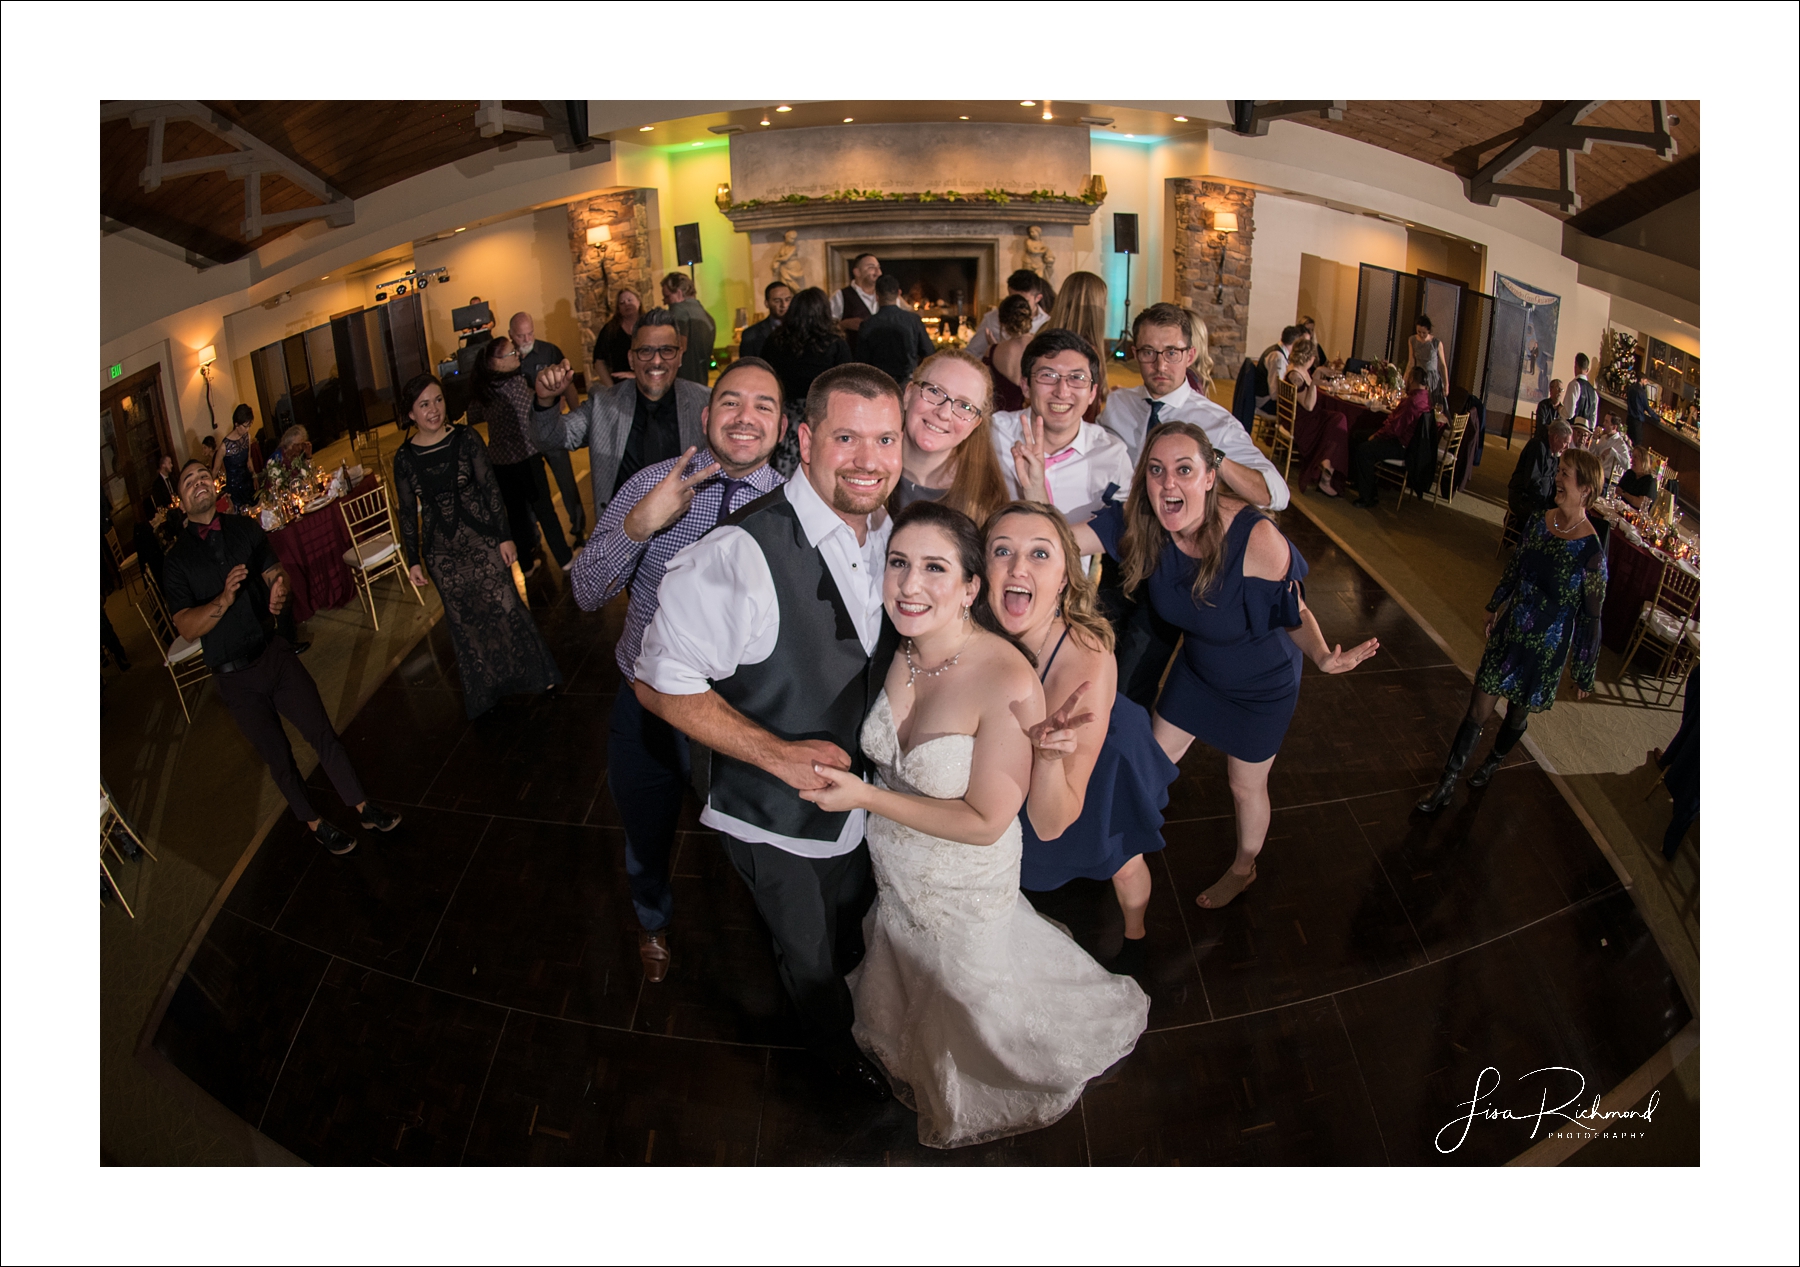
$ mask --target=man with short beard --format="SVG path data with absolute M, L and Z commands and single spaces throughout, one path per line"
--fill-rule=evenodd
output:
M 860 728 L 882 682 L 897 639 L 883 609 L 881 580 L 890 525 L 882 509 L 901 472 L 902 404 L 897 384 L 880 370 L 854 363 L 830 368 L 812 383 L 800 432 L 801 475 L 735 513 L 729 522 L 671 560 L 635 668 L 635 693 L 645 709 L 711 750 L 710 780 L 701 822 L 715 829 L 771 932 L 782 979 L 805 1025 L 809 1045 L 842 1087 L 873 1102 L 889 1098 L 887 1079 L 859 1052 L 851 1036 L 852 1006 L 844 975 L 862 956 L 860 922 L 874 894 L 862 810 L 828 814 L 797 794 L 829 786 L 814 764 L 862 773 Z
M 534 382 L 540 369 L 566 360 L 561 348 L 547 340 L 536 340 L 532 315 L 522 311 L 514 314 L 509 324 L 509 334 L 519 354 L 519 370 L 528 385 Z M 552 448 L 543 455 L 562 495 L 565 515 L 569 518 L 571 543 L 578 551 L 586 535 L 585 511 L 567 450 Z M 563 398 L 571 410 L 578 404 L 572 377 L 564 387 Z
M 779 379 L 765 361 L 748 357 L 733 362 L 719 377 L 702 418 L 707 446 L 640 469 L 622 485 L 598 523 L 588 550 L 577 560 L 572 575 L 576 601 L 583 610 L 597 611 L 629 585 L 629 607 L 615 656 L 624 680 L 613 709 L 607 749 L 608 780 L 624 831 L 627 878 L 639 927 L 639 948 L 647 982 L 662 982 L 670 967 L 669 927 L 674 909 L 668 871 L 683 795 L 690 778 L 687 738 L 642 706 L 632 688 L 643 635 L 658 608 L 658 595 L 670 560 L 740 508 L 784 482 L 767 462 L 783 430 L 783 399 Z

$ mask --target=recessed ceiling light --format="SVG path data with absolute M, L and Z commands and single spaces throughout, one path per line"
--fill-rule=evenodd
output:
M 1187 116 L 1183 115 L 1177 115 L 1173 117 L 1175 122 L 1184 123 L 1189 121 Z
M 1029 107 L 1034 106 L 1038 103 L 1032 100 L 1022 100 L 1019 104 L 1024 107 Z
M 958 118 L 963 121 L 968 121 L 970 118 L 970 116 L 963 115 Z
M 320 278 L 320 280 L 330 280 L 329 275 L 325 275 Z
M 699 147 L 705 143 L 701 141 L 696 141 L 691 143 L 691 147 Z
M 458 233 L 466 231 L 466 226 L 462 227 L 459 227 L 454 230 L 454 232 Z
M 1123 134 L 1128 138 L 1134 138 L 1135 134 L 1129 133 Z
M 779 105 L 776 109 L 777 112 L 782 113 L 791 112 L 792 108 L 790 105 Z
M 843 123 L 847 124 L 854 121 L 853 117 L 846 117 L 843 119 Z
M 1047 121 L 1053 119 L 1053 115 L 1050 110 L 1046 110 L 1041 114 L 1042 119 Z
M 653 130 L 653 125 L 645 125 L 637 129 L 641 132 L 649 132 Z
M 760 121 L 759 126 L 766 127 L 771 126 L 771 120 L 765 115 Z

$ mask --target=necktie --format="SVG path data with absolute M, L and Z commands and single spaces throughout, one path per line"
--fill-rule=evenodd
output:
M 1053 489 L 1049 487 L 1048 473 L 1056 467 L 1077 457 L 1078 453 L 1072 445 L 1060 451 L 1045 458 L 1046 484 L 1046 493 L 1049 497 L 1051 504 L 1055 504 Z
M 1146 436 L 1159 425 L 1160 417 L 1164 402 L 1159 400 L 1151 400 L 1149 407 L 1150 411 L 1146 429 Z
M 718 516 L 715 521 L 714 527 L 723 522 L 727 518 L 734 508 L 734 502 L 739 491 L 748 484 L 748 480 L 740 480 L 727 477 L 723 482 L 723 489 Z

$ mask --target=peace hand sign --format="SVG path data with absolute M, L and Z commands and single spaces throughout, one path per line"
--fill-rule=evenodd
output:
M 1091 683 L 1084 681 L 1072 692 L 1058 709 L 1044 720 L 1028 730 L 1036 758 L 1047 761 L 1060 760 L 1074 753 L 1078 745 L 1074 731 L 1095 721 L 1095 715 L 1091 710 L 1074 716 L 1073 711 L 1084 694 L 1090 689 Z
M 1011 446 L 1019 490 L 1019 496 L 1023 499 L 1049 503 L 1050 499 L 1047 489 L 1045 423 L 1028 407 L 1022 419 L 1022 437 Z
M 679 520 L 688 510 L 700 484 L 719 472 L 720 468 L 716 461 L 688 475 L 682 474 L 698 450 L 691 445 L 675 463 L 664 477 L 653 486 L 625 518 L 621 527 L 633 542 L 644 542 Z

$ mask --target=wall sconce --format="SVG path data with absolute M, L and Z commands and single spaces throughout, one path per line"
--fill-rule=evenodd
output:
M 591 227 L 587 230 L 586 238 L 589 245 L 598 248 L 611 240 L 610 226 L 602 224 Z M 605 253 L 601 250 L 599 257 L 602 276 L 602 295 L 607 298 L 610 312 L 610 284 L 606 267 Z
M 1215 296 L 1215 303 L 1222 303 L 1224 287 L 1223 273 L 1229 234 L 1239 231 L 1236 212 L 1221 211 L 1213 213 L 1212 227 L 1219 235 L 1218 280 Z
M 210 369 L 217 359 L 215 345 L 207 345 L 198 352 L 199 365 L 203 380 L 206 401 L 212 430 L 217 431 L 216 415 L 210 397 Z
M 598 246 L 611 240 L 610 227 L 606 225 L 593 226 L 587 230 L 586 239 L 590 246 Z

